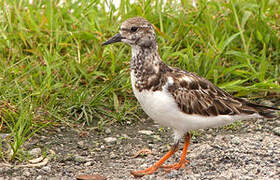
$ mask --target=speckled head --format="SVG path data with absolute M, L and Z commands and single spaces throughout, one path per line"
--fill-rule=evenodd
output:
M 137 46 L 143 48 L 149 48 L 156 47 L 156 35 L 153 27 L 152 24 L 145 19 L 141 17 L 136 17 L 128 19 L 122 23 L 119 33 L 114 36 L 107 41 L 101 45 L 105 45 L 117 42 L 123 42 L 128 44 L 132 46 Z

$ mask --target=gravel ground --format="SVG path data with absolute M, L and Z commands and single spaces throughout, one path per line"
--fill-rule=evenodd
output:
M 0 180 L 7 179 L 46 179 L 57 180 L 61 179 L 66 180 L 75 179 L 76 175 L 85 174 L 98 175 L 108 179 L 135 179 L 128 173 L 132 170 L 139 170 L 147 167 L 151 165 L 168 151 L 173 141 L 172 136 L 172 132 L 168 129 L 161 128 L 148 119 L 137 124 L 121 126 L 116 126 L 105 127 L 102 132 L 87 129 L 62 127 L 45 130 L 40 134 L 35 136 L 25 145 L 37 162 L 24 162 L 20 165 L 10 165 L 0 162 Z M 257 120 L 244 121 L 233 128 L 220 128 L 203 130 L 199 131 L 193 136 L 187 157 L 189 164 L 183 169 L 167 173 L 161 168 L 154 174 L 146 176 L 140 179 L 280 179 L 280 119 L 274 119 L 272 120 L 261 119 Z M 136 152 L 144 148 L 150 149 L 152 153 L 135 157 Z M 172 163 L 179 161 L 181 149 L 167 162 Z M 42 155 L 47 158 L 37 159 Z

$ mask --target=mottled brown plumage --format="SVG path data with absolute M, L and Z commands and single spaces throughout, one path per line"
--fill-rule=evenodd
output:
M 253 103 L 248 103 L 246 100 L 234 97 L 228 93 L 212 84 L 212 83 L 204 78 L 198 76 L 197 74 L 170 67 L 161 61 L 152 61 L 155 59 L 152 55 L 149 61 L 140 59 L 147 57 L 142 53 L 138 53 L 144 56 L 136 56 L 135 60 L 132 61 L 131 69 L 135 71 L 136 81 L 135 86 L 140 92 L 143 90 L 150 90 L 155 91 L 162 90 L 162 87 L 166 84 L 168 77 L 172 77 L 174 81 L 174 84 L 168 86 L 168 91 L 171 93 L 179 107 L 185 114 L 195 114 L 205 116 L 229 115 L 244 114 L 251 114 L 258 113 L 265 117 L 275 117 L 273 109 L 276 110 L 275 108 L 257 105 Z
M 166 76 L 173 76 L 174 84 L 167 87 L 169 91 L 175 99 L 179 107 L 184 113 L 191 114 L 196 114 L 204 116 L 230 115 L 245 114 L 251 114 L 258 113 L 265 117 L 276 117 L 273 113 L 272 109 L 277 110 L 276 108 L 262 106 L 247 102 L 246 100 L 234 97 L 228 93 L 219 88 L 214 85 L 209 81 L 204 78 L 200 77 L 194 73 L 187 72 L 183 71 L 179 71 L 174 70 L 171 74 L 167 73 L 166 72 Z

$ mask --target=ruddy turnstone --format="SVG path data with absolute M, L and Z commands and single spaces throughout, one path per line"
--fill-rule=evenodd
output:
M 130 45 L 132 49 L 132 54 L 130 67 L 131 69 L 131 82 L 134 93 L 141 106 L 148 116 L 161 125 L 169 127 L 174 130 L 174 145 L 160 160 L 150 167 L 144 170 L 136 171 L 130 171 L 133 176 L 140 177 L 155 172 L 158 168 L 162 167 L 168 170 L 183 168 L 185 167 L 187 150 L 190 143 L 191 137 L 190 130 L 216 127 L 229 124 L 237 120 L 241 120 L 253 118 L 271 118 L 276 117 L 273 110 L 280 110 L 276 108 L 259 105 L 247 101 L 233 96 L 212 84 L 211 82 L 201 77 L 194 73 L 171 67 L 166 64 L 162 61 L 158 52 L 158 47 L 156 39 L 156 35 L 152 24 L 142 17 L 135 17 L 127 20 L 122 23 L 119 33 L 114 36 L 102 44 L 103 45 L 119 42 L 123 42 Z M 184 136 L 184 145 L 181 157 L 179 162 L 171 165 L 164 165 L 162 164 L 178 150 L 179 140 Z

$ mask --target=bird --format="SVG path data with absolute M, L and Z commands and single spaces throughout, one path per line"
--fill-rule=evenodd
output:
M 130 75 L 133 92 L 145 113 L 158 124 L 171 128 L 174 135 L 174 143 L 168 152 L 159 160 L 151 166 L 143 170 L 131 171 L 130 173 L 136 177 L 141 177 L 156 172 L 159 168 L 163 168 L 168 171 L 173 170 L 177 170 L 181 168 L 185 168 L 187 151 L 192 137 L 190 131 L 199 129 L 212 128 L 230 124 L 238 120 L 242 120 L 254 118 L 273 118 L 278 116 L 274 113 L 280 109 L 274 107 L 270 107 L 253 103 L 241 98 L 236 97 L 219 88 L 209 81 L 193 72 L 191 72 L 167 65 L 161 58 L 158 51 L 158 46 L 156 38 L 155 28 L 149 21 L 142 17 L 133 17 L 126 20 L 121 24 L 119 32 L 101 45 L 103 46 L 118 42 L 122 42 L 131 46 L 131 50 Z M 174 154 L 179 148 L 179 140 L 184 137 L 184 144 L 181 156 L 179 162 L 164 166 L 164 162 Z

